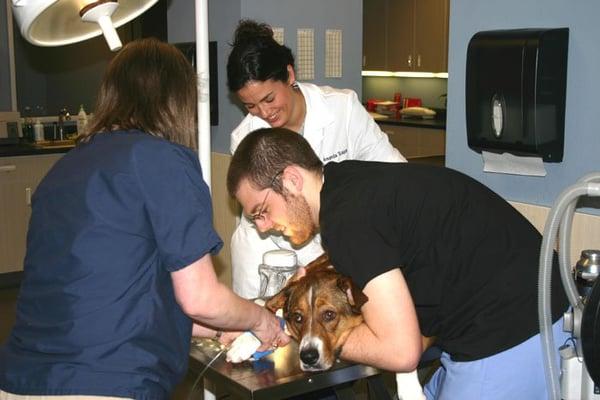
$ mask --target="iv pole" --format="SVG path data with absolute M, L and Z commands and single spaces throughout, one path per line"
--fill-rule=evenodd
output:
M 210 124 L 209 61 L 208 57 L 209 53 L 208 46 L 208 13 L 207 0 L 195 0 L 195 23 L 196 45 L 196 61 L 197 83 L 198 97 L 197 95 L 198 133 L 198 154 L 204 180 L 211 190 L 211 145 Z M 210 381 L 204 379 L 204 394 L 203 398 L 206 400 L 215 400 L 214 387 Z
M 196 58 L 198 101 L 197 109 L 198 111 L 198 153 L 204 179 L 209 188 L 211 188 L 211 143 L 210 120 L 209 72 L 208 27 L 208 8 L 207 4 L 208 0 L 195 0 L 195 21 L 196 43 Z

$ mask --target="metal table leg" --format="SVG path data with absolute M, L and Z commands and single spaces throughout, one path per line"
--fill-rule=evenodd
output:
M 334 387 L 334 391 L 337 399 L 340 400 L 353 400 L 356 398 L 355 393 L 353 389 L 353 382 L 352 382 L 344 384 L 338 385 Z
M 391 400 L 391 397 L 386 387 L 381 374 L 378 374 L 367 378 L 367 383 L 369 395 L 369 399 L 374 400 Z

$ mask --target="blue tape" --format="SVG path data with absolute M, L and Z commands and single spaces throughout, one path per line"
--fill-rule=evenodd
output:
M 268 351 L 264 351 L 260 352 L 258 351 L 254 353 L 251 357 L 254 361 L 257 361 L 266 356 L 267 356 L 275 351 L 273 350 L 266 350 Z
M 254 353 L 251 357 L 254 361 L 258 361 L 262 358 L 267 356 L 274 352 L 273 348 L 272 350 L 261 351 L 261 352 L 258 351 Z M 283 319 L 278 317 L 280 324 L 281 328 L 284 329 L 285 325 L 285 320 Z

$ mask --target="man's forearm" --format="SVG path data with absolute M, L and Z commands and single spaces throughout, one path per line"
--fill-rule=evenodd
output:
M 363 323 L 354 329 L 350 334 L 343 347 L 341 357 L 347 360 L 368 365 L 387 370 L 397 372 L 404 372 L 414 370 L 418 364 L 419 358 L 414 356 L 416 353 L 414 347 L 407 343 L 403 346 L 396 346 L 392 342 L 379 338 L 371 331 L 367 325 Z M 420 355 L 420 348 L 418 352 Z

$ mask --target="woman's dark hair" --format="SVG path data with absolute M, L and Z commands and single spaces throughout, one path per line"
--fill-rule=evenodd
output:
M 136 129 L 197 150 L 196 123 L 197 96 L 196 75 L 190 63 L 176 47 L 152 38 L 129 42 L 111 61 L 103 77 L 92 119 L 88 129 L 78 137 L 78 142 L 87 142 L 93 135 L 119 130 L 129 130 Z
M 287 68 L 288 64 L 294 67 L 294 56 L 289 48 L 278 43 L 273 37 L 273 31 L 269 25 L 251 20 L 241 20 L 236 28 L 232 50 L 228 58 L 227 69 L 228 87 L 231 92 L 237 92 L 249 81 L 266 81 L 270 79 L 286 82 L 289 76 Z
M 285 128 L 264 128 L 250 132 L 239 144 L 231 159 L 227 177 L 227 187 L 230 195 L 234 197 L 243 179 L 248 179 L 250 185 L 259 190 L 271 188 L 278 193 L 283 194 L 283 188 L 280 181 L 274 181 L 287 166 L 294 165 L 301 167 L 311 172 L 321 173 L 323 164 L 307 141 L 300 135 L 295 132 Z

